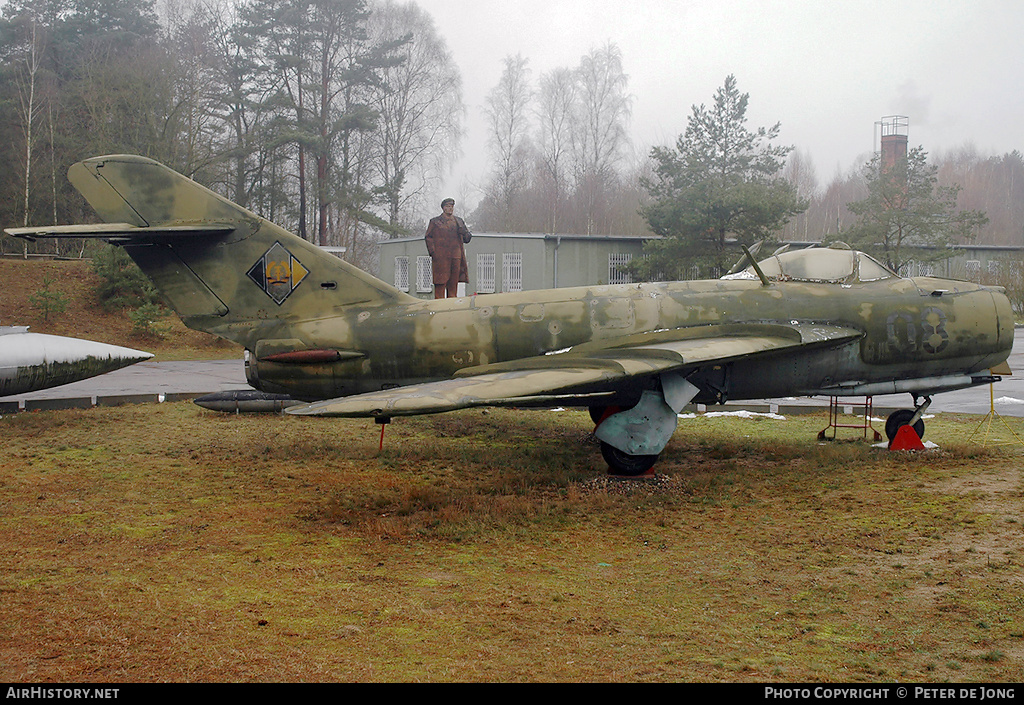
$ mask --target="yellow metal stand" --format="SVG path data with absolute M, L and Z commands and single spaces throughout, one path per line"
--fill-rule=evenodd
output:
M 979 424 L 968 440 L 970 443 L 984 426 L 985 430 L 982 441 L 982 447 L 988 446 L 990 436 L 992 431 L 992 424 L 994 420 L 999 420 L 1010 434 L 1014 440 L 1004 439 L 993 439 L 993 445 L 1006 445 L 1017 444 L 1024 445 L 1024 441 L 1018 436 L 1004 419 L 995 411 L 994 404 L 994 385 L 990 384 L 990 412 Z

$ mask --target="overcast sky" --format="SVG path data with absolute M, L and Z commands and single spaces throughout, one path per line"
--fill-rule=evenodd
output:
M 876 122 L 886 115 L 908 115 L 910 146 L 921 145 L 933 155 L 972 143 L 982 154 L 999 154 L 1024 147 L 1024 1 L 1008 0 L 416 0 L 434 18 L 461 71 L 467 115 L 463 155 L 445 189 L 471 209 L 478 197 L 471 189 L 487 176 L 486 131 L 482 111 L 486 95 L 498 82 L 506 55 L 521 54 L 529 60 L 532 80 L 556 67 L 575 67 L 584 53 L 610 40 L 620 48 L 633 102 L 631 133 L 635 149 L 644 154 L 655 144 L 671 144 L 684 129 L 693 104 L 709 104 L 727 75 L 735 74 L 740 91 L 750 94 L 748 128 L 781 124 L 780 143 L 794 146 L 811 156 L 821 184 L 867 159 L 874 148 Z

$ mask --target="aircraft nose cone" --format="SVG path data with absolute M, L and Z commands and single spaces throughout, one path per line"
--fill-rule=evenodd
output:
M 1005 350 L 1008 356 L 1013 346 L 1015 334 L 1015 319 L 1011 304 L 1007 296 L 1002 291 L 992 291 L 993 301 L 996 313 L 998 335 L 998 339 L 997 343 L 1000 350 Z

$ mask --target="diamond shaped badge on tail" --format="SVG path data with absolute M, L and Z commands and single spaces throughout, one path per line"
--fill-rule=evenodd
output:
M 253 265 L 247 273 L 250 279 L 274 300 L 278 305 L 282 304 L 310 272 L 280 242 L 276 243 Z

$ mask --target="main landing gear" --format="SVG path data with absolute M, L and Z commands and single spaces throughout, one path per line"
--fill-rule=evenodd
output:
M 637 404 L 630 409 L 591 407 L 590 414 L 596 425 L 594 433 L 600 443 L 603 457 L 608 464 L 610 474 L 634 477 L 649 472 L 676 429 L 678 412 L 697 394 L 698 388 L 678 374 L 666 373 L 661 376 L 657 388 L 644 390 Z
M 930 405 L 932 400 L 928 396 L 922 397 L 923 401 L 919 403 L 918 396 L 914 396 L 915 409 L 901 409 L 890 414 L 886 421 L 885 432 L 888 439 L 890 449 L 906 449 L 922 447 L 921 443 L 925 430 L 925 425 L 922 416 Z M 906 445 L 901 439 L 902 435 L 911 445 Z M 907 436 L 908 432 L 912 432 L 916 438 Z
M 590 415 L 595 424 L 595 435 L 598 439 L 602 455 L 609 467 L 609 474 L 630 477 L 640 476 L 650 471 L 660 455 L 661 447 L 655 452 L 641 452 L 645 450 L 651 450 L 651 443 L 638 444 L 624 432 L 623 427 L 630 417 L 634 417 L 632 421 L 634 428 L 651 421 L 641 410 L 638 417 L 636 413 L 643 403 L 643 398 L 639 404 L 627 410 L 617 406 L 601 407 L 590 407 Z M 669 435 L 676 428 L 673 422 Z M 669 417 L 665 414 L 661 414 L 664 420 Z M 616 447 L 613 443 L 624 446 L 624 448 Z M 608 421 L 608 426 L 602 427 Z
M 599 439 L 601 453 L 608 465 L 610 474 L 613 474 L 632 477 L 642 475 L 651 469 L 659 457 L 659 454 L 647 455 L 632 455 L 615 447 L 604 441 Z M 588 408 L 590 416 L 595 425 L 595 430 L 606 418 L 624 410 L 617 406 L 593 406 Z
M 602 455 L 607 463 L 611 474 L 632 477 L 643 475 L 651 469 L 659 458 L 659 454 L 649 455 L 631 455 L 616 448 L 603 441 L 599 441 Z

